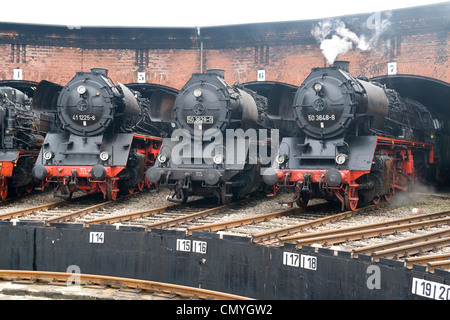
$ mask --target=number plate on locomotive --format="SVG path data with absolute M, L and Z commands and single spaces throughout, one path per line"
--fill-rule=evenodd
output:
M 308 115 L 308 121 L 333 121 L 337 118 L 336 117 L 333 113 L 332 115 L 327 114 L 323 114 L 325 115 Z
M 213 124 L 213 116 L 187 116 L 187 123 L 193 124 L 196 123 L 209 124 Z
M 92 115 L 74 114 L 72 117 L 73 120 L 78 121 L 95 121 L 96 119 L 95 115 Z

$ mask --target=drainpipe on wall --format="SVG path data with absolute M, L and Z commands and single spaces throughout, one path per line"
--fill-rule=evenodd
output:
M 199 39 L 200 37 L 200 73 L 203 73 L 203 41 L 201 37 L 200 27 L 197 27 L 197 35 Z

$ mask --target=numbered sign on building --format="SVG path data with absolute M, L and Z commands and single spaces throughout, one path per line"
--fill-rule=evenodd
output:
M 145 83 L 146 81 L 146 79 L 145 72 L 138 72 L 137 75 L 137 82 L 140 83 Z
M 257 75 L 257 81 L 265 81 L 265 70 L 258 70 Z
M 16 68 L 18 69 L 14 69 L 13 78 L 15 80 L 23 80 L 22 69 Z
M 387 74 L 390 75 L 396 75 L 397 73 L 397 62 L 389 62 L 387 68 Z

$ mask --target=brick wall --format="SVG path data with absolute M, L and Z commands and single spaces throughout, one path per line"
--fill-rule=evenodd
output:
M 324 66 L 326 62 L 318 43 L 311 35 L 312 26 L 320 21 L 301 21 L 294 22 L 207 28 L 202 29 L 202 37 L 195 36 L 194 30 L 180 29 L 115 29 L 87 28 L 79 30 L 70 30 L 65 27 L 55 27 L 8 24 L 0 24 L 0 81 L 13 79 L 14 68 L 20 68 L 23 72 L 23 80 L 37 81 L 46 80 L 65 85 L 77 71 L 88 71 L 93 67 L 106 67 L 112 80 L 126 84 L 137 82 L 137 71 L 146 73 L 146 82 L 181 88 L 192 73 L 211 68 L 225 69 L 225 78 L 229 83 L 257 81 L 257 70 L 264 69 L 266 80 L 283 82 L 299 85 L 309 73 L 311 68 Z M 450 4 L 446 3 L 417 9 L 404 9 L 390 13 L 390 29 L 377 40 L 369 51 L 354 50 L 338 56 L 339 60 L 350 60 L 350 72 L 355 75 L 364 74 L 369 77 L 386 75 L 388 61 L 397 61 L 398 73 L 425 76 L 450 83 L 448 15 Z M 362 27 L 370 14 L 340 17 L 357 32 L 364 32 Z M 202 62 L 200 48 L 202 40 L 204 45 Z

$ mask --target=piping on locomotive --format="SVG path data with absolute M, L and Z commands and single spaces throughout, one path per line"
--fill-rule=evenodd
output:
M 439 156 L 435 149 L 436 134 L 432 115 L 424 106 L 415 101 L 400 98 L 397 92 L 365 79 L 356 78 L 340 67 L 328 67 L 324 68 L 314 68 L 296 92 L 293 105 L 296 122 L 303 132 L 305 136 L 284 138 L 281 143 L 276 161 L 271 168 L 261 174 L 266 184 L 274 186 L 274 196 L 282 186 L 293 190 L 294 196 L 290 206 L 295 202 L 299 207 L 306 207 L 311 198 L 320 198 L 340 201 L 342 210 L 356 210 L 359 201 L 377 203 L 382 199 L 389 201 L 398 190 L 409 190 L 431 172 L 436 173 L 436 164 L 439 160 Z
M 40 121 L 37 115 L 30 107 L 30 100 L 27 95 L 20 91 L 11 87 L 0 87 L 0 122 L 1 138 L 0 161 L 0 199 L 5 200 L 9 192 L 19 195 L 25 191 L 29 193 L 33 190 L 34 181 L 31 172 L 33 166 L 39 153 L 40 148 L 44 139 L 45 130 L 41 131 L 40 125 Z
M 115 200 L 120 190 L 131 193 L 136 189 L 142 190 L 151 186 L 145 179 L 146 169 L 153 164 L 159 151 L 163 139 L 156 136 L 161 134 L 148 118 L 148 100 L 140 98 L 137 92 L 133 92 L 122 84 L 117 85 L 108 77 L 107 70 L 102 68 L 94 68 L 89 72 L 78 72 L 64 88 L 46 81 L 41 82 L 36 90 L 34 102 L 38 108 L 45 110 L 55 117 L 55 126 L 47 135 L 33 171 L 34 178 L 44 179 L 43 188 L 53 185 L 55 196 L 71 199 L 73 193 L 79 190 L 86 193 L 94 193 L 101 192 L 106 199 Z
M 278 131 L 272 129 L 266 116 L 267 99 L 238 85 L 229 85 L 224 79 L 224 70 L 213 69 L 203 73 L 194 73 L 176 96 L 171 98 L 164 95 L 152 95 L 152 110 L 158 110 L 154 118 L 162 118 L 171 122 L 174 129 L 171 138 L 165 138 L 155 165 L 147 171 L 147 180 L 168 186 L 174 193 L 166 198 L 174 202 L 186 202 L 189 196 L 217 197 L 219 203 L 225 203 L 242 198 L 258 189 L 261 181 L 260 174 L 261 161 L 260 152 L 261 148 L 266 148 L 265 154 L 270 155 L 266 142 L 263 147 L 257 130 L 265 130 L 265 142 L 276 138 Z

